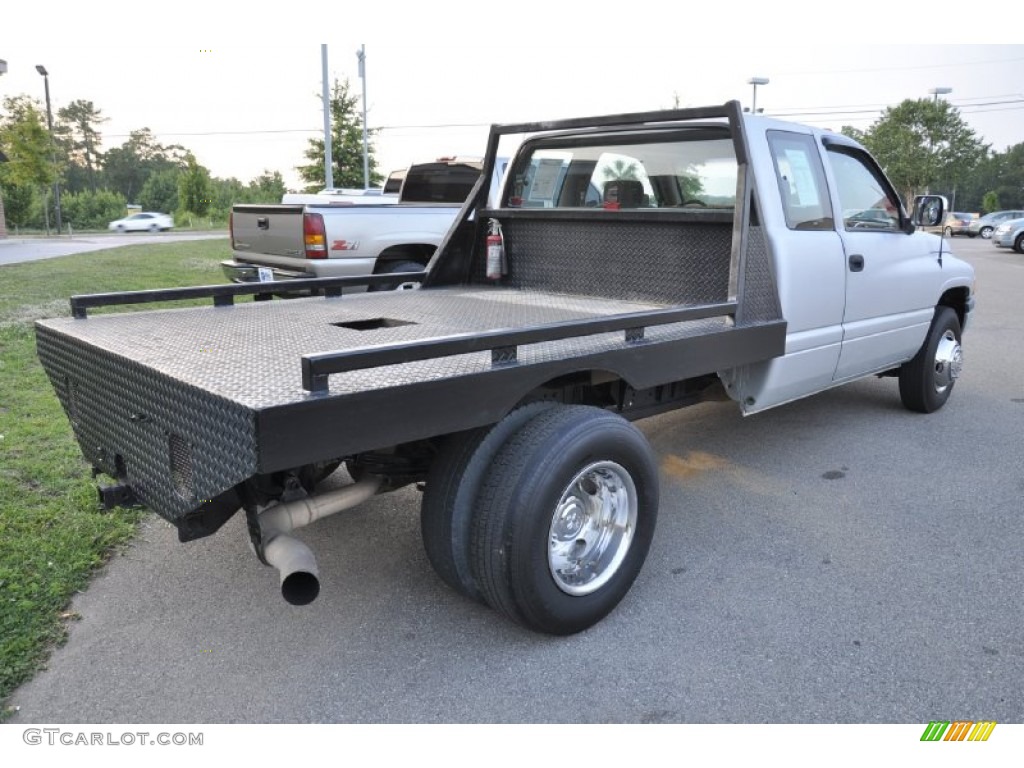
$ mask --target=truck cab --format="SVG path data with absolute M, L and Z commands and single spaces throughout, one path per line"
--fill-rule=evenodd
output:
M 948 244 L 940 237 L 915 227 L 891 183 L 871 155 L 858 143 L 841 134 L 757 116 L 744 115 L 758 187 L 759 212 L 770 251 L 782 310 L 787 322 L 786 355 L 724 374 L 728 389 L 748 414 L 866 375 L 890 373 L 922 346 L 938 307 L 950 307 L 964 330 L 972 307 L 973 269 L 947 250 Z

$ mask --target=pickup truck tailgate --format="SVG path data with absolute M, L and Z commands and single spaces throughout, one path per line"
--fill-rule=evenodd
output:
M 299 203 L 295 205 L 236 205 L 232 210 L 232 249 L 243 258 L 245 253 L 301 258 L 304 256 L 303 214 L 304 206 Z

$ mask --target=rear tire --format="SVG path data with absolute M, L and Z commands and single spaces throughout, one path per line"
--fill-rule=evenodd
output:
M 948 399 L 962 368 L 961 329 L 959 319 L 955 311 L 948 307 L 938 307 L 924 344 L 914 358 L 901 366 L 899 370 L 899 391 L 904 406 L 910 410 L 923 413 L 931 413 L 942 407 Z
M 979 232 L 980 236 L 984 239 L 990 239 L 994 229 L 990 226 L 983 226 Z
M 389 274 L 405 272 L 421 272 L 425 268 L 421 264 L 411 261 L 397 261 L 383 266 L 376 274 Z M 392 288 L 381 286 L 371 286 L 367 288 L 369 292 L 377 292 L 398 289 L 399 285 Z
M 450 435 L 444 440 L 431 466 L 421 506 L 421 533 L 428 560 L 441 579 L 455 591 L 473 600 L 484 601 L 473 577 L 470 565 L 470 537 L 472 517 L 483 480 L 495 456 L 507 441 L 529 421 L 555 404 L 550 402 L 534 402 L 514 410 L 496 424 Z
M 658 504 L 658 470 L 651 450 L 642 433 L 619 415 L 588 406 L 561 406 L 536 415 L 508 441 L 494 459 L 481 490 L 472 529 L 472 570 L 478 586 L 489 606 L 529 629 L 566 636 L 593 626 L 615 608 L 629 590 L 645 561 L 655 527 Z

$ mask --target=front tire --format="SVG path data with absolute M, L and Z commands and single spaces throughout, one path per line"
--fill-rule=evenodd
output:
M 961 330 L 959 319 L 955 311 L 948 307 L 937 307 L 926 341 L 914 358 L 901 366 L 899 370 L 899 387 L 901 399 L 905 407 L 915 412 L 928 413 L 936 411 L 945 404 L 962 369 Z
M 481 490 L 472 529 L 472 564 L 475 581 L 489 606 L 532 630 L 558 635 L 574 634 L 593 626 L 615 608 L 629 590 L 644 563 L 653 535 L 658 510 L 658 472 L 651 448 L 638 429 L 618 415 L 590 406 L 564 406 L 550 409 L 533 418 L 509 440 L 495 458 Z
M 1013 250 L 1020 254 L 1024 254 L 1024 232 L 1016 237 L 1013 244 Z
M 980 229 L 979 235 L 984 239 L 990 239 L 992 235 L 993 231 L 993 227 L 989 226 L 985 226 Z

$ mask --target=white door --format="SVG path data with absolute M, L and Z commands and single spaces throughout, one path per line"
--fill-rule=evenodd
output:
M 757 167 L 761 208 L 758 212 L 769 241 L 782 313 L 787 322 L 787 338 L 784 356 L 723 373 L 723 379 L 746 414 L 757 412 L 831 387 L 841 351 L 846 287 L 846 260 L 842 241 L 836 228 L 821 155 L 812 133 L 770 130 L 766 134 L 772 160 Z
M 907 234 L 906 217 L 892 188 L 870 157 L 859 150 L 838 144 L 829 144 L 826 154 L 835 206 L 842 214 L 837 220 L 837 228 L 843 244 L 846 274 L 846 289 L 842 349 L 834 378 L 838 382 L 894 367 L 913 356 L 925 338 L 934 310 L 934 280 L 927 278 L 928 270 L 941 270 L 936 245 L 939 239 L 922 234 Z

